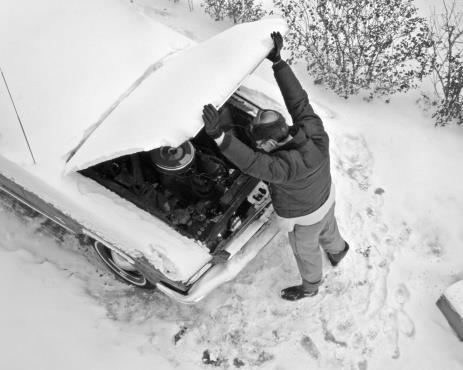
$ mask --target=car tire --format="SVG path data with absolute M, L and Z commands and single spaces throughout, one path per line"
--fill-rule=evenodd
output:
M 131 258 L 122 252 L 109 247 L 97 240 L 93 240 L 92 245 L 95 252 L 108 270 L 114 275 L 116 279 L 122 282 L 142 289 L 151 290 L 155 289 L 155 286 L 133 265 L 129 262 Z

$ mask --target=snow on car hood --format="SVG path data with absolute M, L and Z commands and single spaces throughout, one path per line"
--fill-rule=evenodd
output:
M 116 106 L 72 154 L 65 167 L 65 173 L 80 170 L 105 161 L 125 155 L 150 150 L 162 146 L 177 146 L 197 133 L 202 128 L 202 109 L 205 104 L 212 103 L 217 107 L 223 104 L 253 70 L 261 63 L 273 46 L 270 34 L 274 30 L 285 34 L 288 26 L 282 18 L 268 18 L 259 21 L 237 25 L 213 37 L 206 41 L 169 58 L 159 61 L 131 91 L 115 104 Z

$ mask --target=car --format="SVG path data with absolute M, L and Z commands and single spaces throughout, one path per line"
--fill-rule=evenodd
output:
M 243 173 L 222 155 L 213 141 L 205 134 L 201 115 L 203 105 L 213 103 L 230 123 L 230 130 L 251 146 L 248 127 L 260 108 L 282 109 L 283 103 L 277 87 L 252 75 L 272 48 L 271 31 L 287 32 L 286 25 L 281 18 L 270 18 L 235 26 L 199 44 L 145 15 L 133 3 L 113 0 L 85 0 L 74 2 L 27 0 L 7 3 L 0 16 L 0 69 L 0 191 L 32 208 L 68 231 L 91 242 L 96 255 L 119 280 L 143 289 L 158 289 L 181 303 L 196 303 L 221 284 L 234 278 L 278 232 L 266 184 Z

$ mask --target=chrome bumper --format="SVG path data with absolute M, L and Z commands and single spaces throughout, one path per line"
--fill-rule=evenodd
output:
M 198 302 L 219 286 L 235 278 L 242 269 L 278 234 L 279 230 L 275 220 L 273 214 L 266 223 L 262 225 L 258 231 L 247 241 L 245 245 L 224 264 L 217 264 L 212 267 L 200 278 L 195 282 L 186 295 L 177 292 L 171 289 L 162 283 L 156 283 L 158 289 L 173 299 L 184 304 L 194 304 Z

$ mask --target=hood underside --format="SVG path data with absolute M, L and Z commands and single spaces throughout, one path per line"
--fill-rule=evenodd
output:
M 123 98 L 115 104 L 106 117 L 78 147 L 65 165 L 65 172 L 77 171 L 117 157 L 143 151 L 148 151 L 161 146 L 178 146 L 196 134 L 202 128 L 202 109 L 205 104 L 211 103 L 217 107 L 221 106 L 239 86 L 248 75 L 261 63 L 273 46 L 270 33 L 274 31 L 286 33 L 287 26 L 284 20 L 279 18 L 269 18 L 259 21 L 237 25 L 192 48 L 185 50 L 158 62 L 142 76 Z

